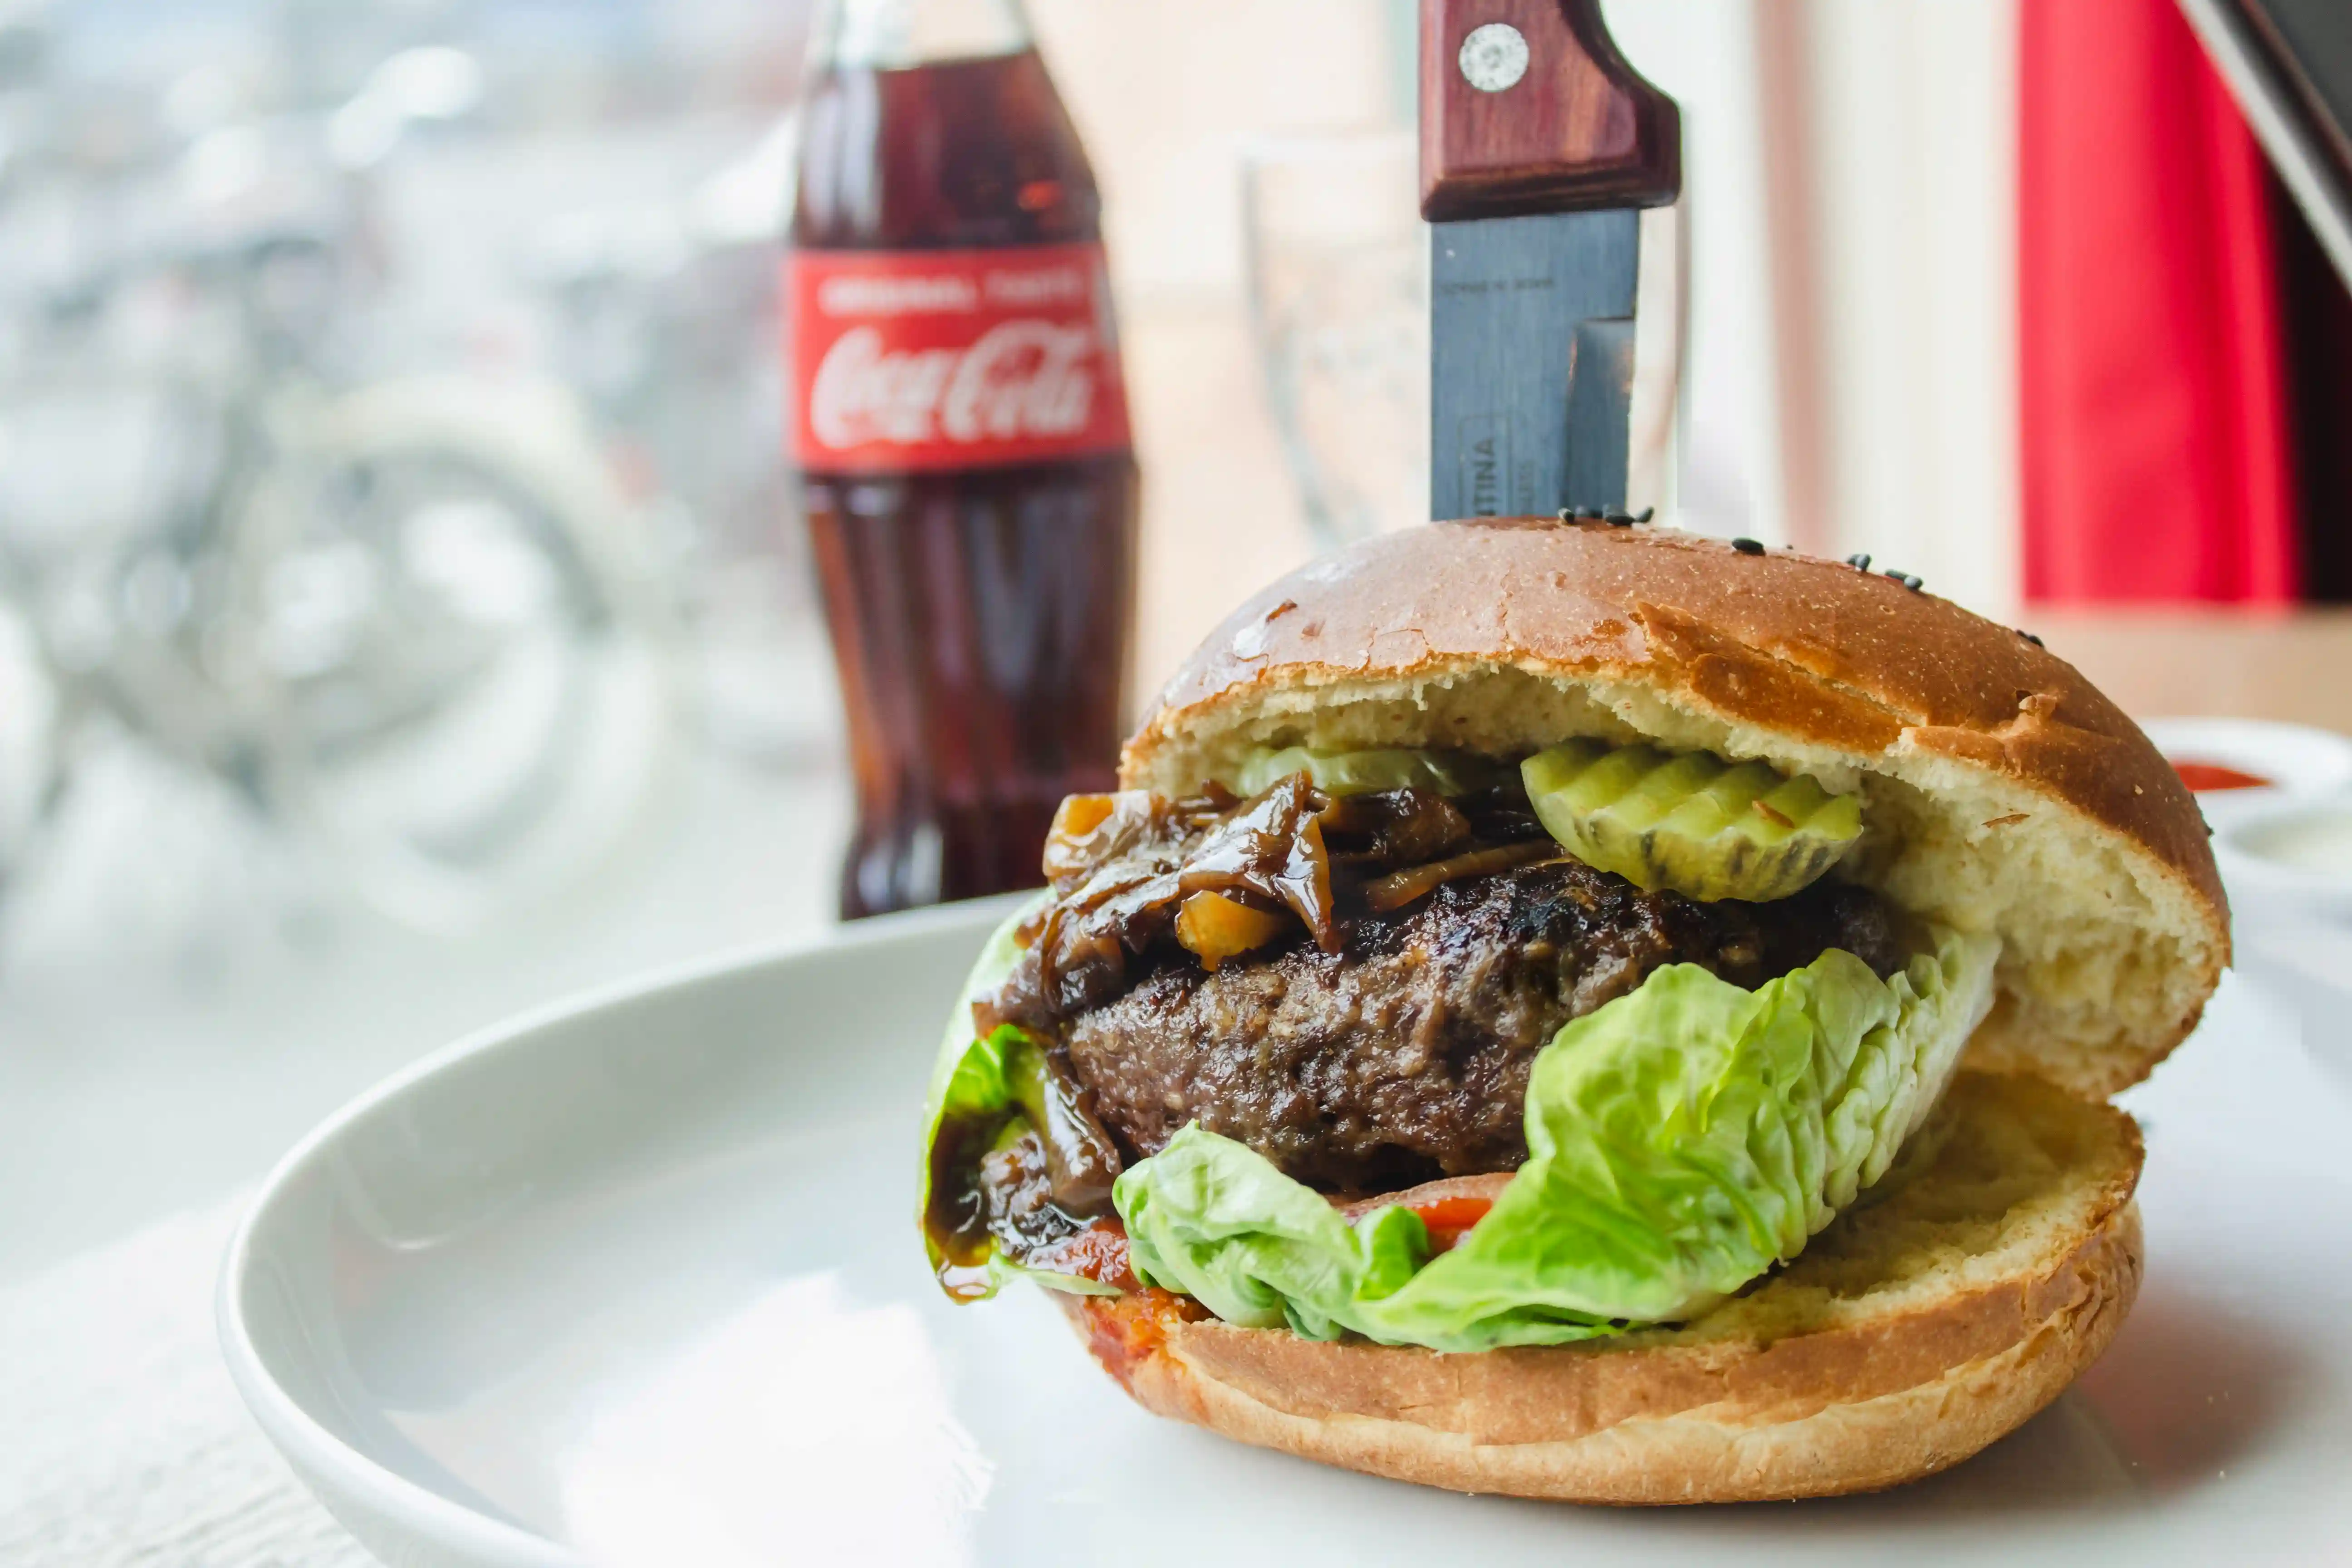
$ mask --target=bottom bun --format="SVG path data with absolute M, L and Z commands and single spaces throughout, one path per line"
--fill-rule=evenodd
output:
M 1457 1354 L 1355 1342 L 1322 1342 L 1202 1319 L 1195 1304 L 1153 1290 L 1115 1298 L 1056 1296 L 1100 1363 L 1147 1408 L 1254 1444 L 1377 1475 L 1457 1490 L 1593 1502 L 1661 1504 L 1798 1499 L 1889 1488 L 1969 1458 L 2042 1409 L 2105 1350 L 2129 1309 L 2141 1274 L 2141 1230 L 2133 1197 L 2143 1152 L 2130 1117 L 2035 1081 L 1970 1074 L 1960 1078 L 1895 1173 L 1813 1240 L 1798 1260 L 1694 1322 L 1573 1345 Z

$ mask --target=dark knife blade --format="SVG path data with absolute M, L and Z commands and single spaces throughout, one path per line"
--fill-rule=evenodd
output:
M 1432 241 L 1433 517 L 1542 514 L 1564 506 L 1621 507 L 1624 504 L 1634 298 L 1638 266 L 1638 218 L 1631 208 L 1466 221 L 1435 226 Z
M 1432 517 L 1545 514 L 1565 507 L 1613 510 L 1626 506 L 1636 290 L 1642 259 L 1640 209 L 1672 203 L 1680 189 L 1679 117 L 1674 103 L 1627 68 L 1602 28 L 1596 0 L 1423 0 L 1423 206 L 1432 228 Z

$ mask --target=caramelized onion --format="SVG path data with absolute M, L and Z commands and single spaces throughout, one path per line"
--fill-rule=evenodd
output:
M 1082 1217 L 1109 1213 L 1112 1184 L 1123 1165 L 1112 1139 L 1087 1107 L 1085 1093 L 1066 1066 L 1025 1041 L 1006 1055 L 1006 1084 L 1042 1144 L 1053 1199 L 1070 1214 Z
M 1048 1038 L 1065 1019 L 1122 993 L 1137 958 L 1171 937 L 1212 967 L 1283 939 L 1294 914 L 1325 952 L 1338 952 L 1345 938 L 1337 899 L 1360 886 L 1376 911 L 1395 909 L 1446 880 L 1529 863 L 1559 852 L 1534 817 L 1523 793 L 1505 784 L 1453 800 L 1417 786 L 1334 798 L 1301 770 L 1243 802 L 1215 784 L 1182 799 L 1134 791 L 1067 797 L 1057 813 L 1041 858 L 1055 900 L 1018 933 L 1023 952 L 1011 976 L 991 994 L 974 1001 L 975 1022 L 983 1030 L 1009 1022 Z M 1341 888 L 1335 889 L 1333 866 L 1342 867 Z
M 1045 843 L 1041 865 L 1047 882 L 1058 885 L 1066 879 L 1082 877 L 1110 858 L 1102 846 L 1098 830 L 1107 820 L 1117 815 L 1119 795 L 1076 795 L 1066 797 L 1058 807 Z
M 1248 906 L 1213 891 L 1201 891 L 1189 896 L 1179 908 L 1175 926 L 1178 942 L 1201 959 L 1204 968 L 1213 973 L 1224 960 L 1255 950 L 1293 927 L 1285 916 Z
M 1459 808 L 1433 792 L 1411 787 L 1333 799 L 1320 816 L 1319 824 L 1328 837 L 1336 836 L 1345 847 L 1334 847 L 1334 856 L 1389 867 L 1414 864 L 1439 858 L 1470 840 L 1472 826 Z
M 1492 788 L 1452 802 L 1466 816 L 1476 841 L 1488 844 L 1549 837 L 1524 790 L 1515 780 L 1510 786 Z
M 1524 842 L 1486 848 L 1399 871 L 1368 883 L 1362 890 L 1369 906 L 1378 911 L 1390 911 L 1414 900 L 1445 882 L 1461 878 L 1484 875 L 1562 857 L 1557 842 Z
M 1217 825 L 1187 858 L 1177 879 L 1185 894 L 1205 891 L 1247 893 L 1289 907 L 1307 927 L 1324 952 L 1338 952 L 1341 941 L 1331 897 L 1329 861 L 1318 819 L 1328 803 L 1302 771 L 1277 783 Z
M 1198 795 L 1171 799 L 1142 791 L 1125 791 L 1108 795 L 1066 796 L 1047 836 L 1042 860 L 1043 874 L 1057 893 L 1066 896 L 1105 869 L 1125 859 L 1139 858 L 1171 869 L 1182 847 L 1231 810 L 1237 799 L 1213 782 Z

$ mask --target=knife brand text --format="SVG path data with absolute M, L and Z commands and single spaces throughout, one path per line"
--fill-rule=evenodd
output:
M 1486 415 L 1462 420 L 1458 447 L 1462 467 L 1461 494 L 1467 500 L 1467 515 L 1485 517 L 1501 516 L 1506 507 L 1507 477 L 1511 473 L 1508 422 L 1498 416 Z
M 1515 279 L 1483 279 L 1451 282 L 1439 286 L 1436 292 L 1443 297 L 1549 290 L 1556 287 L 1555 280 L 1549 277 L 1523 277 Z

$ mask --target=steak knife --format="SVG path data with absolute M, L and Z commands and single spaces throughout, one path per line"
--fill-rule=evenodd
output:
M 1627 506 L 1634 398 L 1636 299 L 1645 293 L 1643 269 L 1671 258 L 1643 255 L 1643 210 L 1674 205 L 1681 192 L 1681 120 L 1675 101 L 1632 70 L 1607 34 L 1597 0 L 1423 0 L 1420 80 L 1422 214 L 1431 223 L 1432 517 L 1548 514 L 1564 508 L 1618 513 Z

